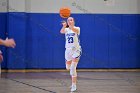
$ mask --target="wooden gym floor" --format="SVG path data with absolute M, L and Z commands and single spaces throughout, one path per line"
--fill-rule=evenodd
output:
M 27 72 L 28 73 L 14 72 L 8 73 L 4 72 L 1 74 L 0 83 L 0 93 L 71 93 L 70 91 L 70 87 L 71 83 L 69 73 L 65 71 L 55 72 L 57 71 L 49 71 L 47 72 L 33 72 L 35 73 Z M 114 72 L 110 71 L 80 71 L 78 72 L 78 76 L 77 91 L 73 93 L 140 93 L 140 72 L 138 71 L 130 71 L 132 72 L 126 71 L 112 71 Z

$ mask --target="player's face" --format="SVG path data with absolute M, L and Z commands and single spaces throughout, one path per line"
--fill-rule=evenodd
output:
M 67 20 L 67 22 L 69 26 L 74 26 L 74 19 L 71 17 L 70 16 Z

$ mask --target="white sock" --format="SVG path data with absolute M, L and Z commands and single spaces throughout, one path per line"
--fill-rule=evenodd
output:
M 72 86 L 75 86 L 76 84 L 77 83 L 72 83 Z

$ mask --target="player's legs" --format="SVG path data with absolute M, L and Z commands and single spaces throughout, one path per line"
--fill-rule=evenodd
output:
M 77 71 L 76 70 L 79 59 L 73 59 L 71 65 L 70 70 L 70 74 L 72 77 L 72 84 L 76 84 L 77 76 Z
M 70 69 L 71 80 L 72 82 L 71 91 L 75 91 L 77 88 L 76 89 L 77 77 L 77 71 L 76 70 L 79 59 L 80 58 L 75 58 L 74 60 L 73 58 Z
M 77 77 L 77 70 L 76 72 L 77 65 L 79 61 L 81 54 L 81 50 L 80 49 L 76 50 L 73 52 L 72 59 L 73 57 L 70 69 L 70 73 L 72 82 L 72 86 L 71 91 L 76 91 L 77 87 L 76 89 Z
M 71 64 L 72 63 L 71 50 L 70 49 L 66 49 L 65 52 L 65 57 L 66 63 L 65 61 L 66 67 L 67 68 L 65 69 L 70 70 Z
M 71 91 L 75 91 L 76 90 L 77 76 L 77 71 L 76 70 L 79 59 L 80 59 L 81 51 L 80 49 L 76 50 L 68 49 L 66 49 L 65 53 L 66 65 L 66 69 L 71 71 L 70 72 L 72 82 Z
M 73 58 L 72 61 L 70 69 L 70 74 L 73 78 L 72 82 L 73 80 L 73 83 L 76 83 L 76 79 L 75 79 L 77 76 L 77 70 L 76 72 L 77 65 L 79 61 L 81 55 L 81 51 L 82 50 L 78 49 L 74 51 L 72 57 Z
M 72 61 L 66 61 L 66 69 L 69 70 L 70 70 L 71 65 Z

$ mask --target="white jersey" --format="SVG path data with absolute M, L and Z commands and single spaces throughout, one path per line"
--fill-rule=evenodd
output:
M 65 48 L 81 48 L 80 44 L 78 43 L 80 42 L 79 39 L 80 32 L 80 27 L 73 27 L 76 28 L 79 30 L 79 33 L 78 34 L 71 30 L 72 29 L 66 28 L 65 29 L 65 40 L 66 38 Z

